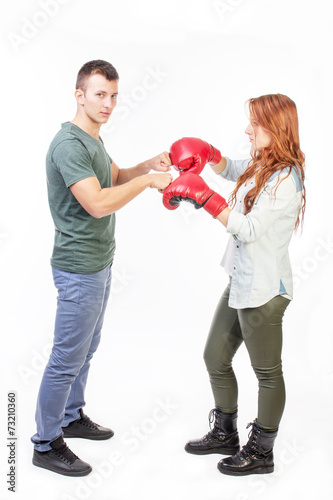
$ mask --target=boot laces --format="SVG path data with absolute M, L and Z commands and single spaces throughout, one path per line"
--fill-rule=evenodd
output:
M 245 458 L 257 456 L 258 457 L 266 457 L 269 455 L 270 451 L 265 452 L 263 449 L 259 448 L 258 441 L 261 431 L 257 424 L 255 419 L 255 421 L 248 424 L 246 428 L 252 427 L 248 435 L 249 439 L 247 443 L 243 446 L 239 453 L 241 460 L 245 459 Z
M 248 434 L 248 441 L 242 448 L 239 452 L 239 457 L 243 460 L 254 455 L 259 454 L 259 450 L 257 440 L 259 432 L 260 432 L 255 422 L 256 421 L 248 423 L 248 424 L 246 428 L 252 427 Z
M 213 423 L 216 419 L 216 408 L 214 408 L 210 411 L 209 415 L 208 420 L 209 418 L 209 426 L 212 431 L 212 425 Z
M 214 407 L 210 412 L 208 417 L 209 421 L 210 432 L 205 436 L 208 438 L 212 437 L 211 436 L 223 438 L 226 436 L 225 432 L 221 429 L 219 427 L 216 422 L 217 418 L 218 410 Z M 212 425 L 214 421 L 214 426 L 212 429 Z

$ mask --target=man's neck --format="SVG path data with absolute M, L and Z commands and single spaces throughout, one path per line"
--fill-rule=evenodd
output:
M 95 123 L 91 121 L 88 117 L 84 116 L 82 116 L 77 113 L 73 120 L 70 122 L 76 125 L 88 134 L 90 135 L 97 140 L 99 140 L 99 134 L 101 126 L 101 125 Z

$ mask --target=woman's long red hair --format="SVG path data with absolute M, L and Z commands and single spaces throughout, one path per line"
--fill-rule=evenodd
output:
M 271 138 L 271 142 L 269 146 L 259 150 L 255 150 L 251 151 L 251 160 L 247 169 L 237 180 L 236 187 L 231 196 L 231 204 L 235 203 L 237 191 L 241 185 L 254 176 L 255 178 L 255 187 L 247 193 L 244 200 L 245 208 L 245 214 L 250 212 L 256 198 L 274 173 L 286 168 L 290 175 L 293 168 L 299 177 L 302 187 L 302 202 L 298 218 L 295 225 L 295 230 L 304 216 L 306 199 L 304 183 L 305 177 L 304 167 L 305 157 L 300 148 L 298 120 L 296 105 L 289 97 L 279 94 L 263 95 L 257 98 L 253 98 L 248 101 L 250 118 L 261 126 L 265 132 L 269 134 Z

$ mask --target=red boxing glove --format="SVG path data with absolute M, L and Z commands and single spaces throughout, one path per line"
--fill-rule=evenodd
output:
M 166 208 L 170 210 L 175 210 L 183 200 L 191 202 L 197 210 L 202 207 L 211 215 L 216 218 L 228 205 L 224 198 L 209 188 L 209 187 L 201 177 L 192 173 L 187 173 L 180 176 L 167 187 L 163 194 L 163 203 Z
M 171 161 L 175 168 L 182 174 L 186 172 L 190 173 L 200 174 L 207 162 L 214 165 L 220 162 L 222 157 L 220 151 L 201 139 L 195 138 L 183 138 L 171 144 L 170 153 Z

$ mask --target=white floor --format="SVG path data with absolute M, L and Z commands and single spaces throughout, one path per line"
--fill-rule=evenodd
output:
M 327 500 L 332 497 L 331 483 L 332 459 L 329 449 L 332 438 L 332 373 L 329 369 L 330 354 L 318 347 L 318 335 L 327 340 L 327 332 L 314 332 L 311 319 L 299 314 L 306 304 L 304 290 L 299 290 L 299 298 L 294 301 L 285 317 L 284 370 L 287 388 L 287 403 L 275 449 L 275 472 L 270 475 L 239 478 L 223 476 L 216 468 L 219 456 L 198 457 L 187 454 L 183 448 L 188 439 L 200 437 L 208 431 L 208 413 L 213 404 L 202 354 L 206 333 L 215 304 L 211 304 L 217 283 L 224 284 L 223 272 L 218 269 L 219 274 L 213 289 L 206 292 L 206 299 L 180 285 L 177 292 L 184 297 L 182 307 L 175 305 L 171 314 L 162 312 L 172 308 L 162 287 L 153 294 L 150 285 L 158 286 L 159 277 L 151 277 L 144 280 L 139 275 L 120 293 L 113 294 L 106 317 L 102 343 L 93 361 L 87 389 L 86 413 L 95 420 L 114 429 L 115 435 L 111 440 L 100 442 L 73 439 L 67 441 L 75 453 L 93 466 L 93 472 L 85 478 L 67 478 L 35 467 L 31 464 L 32 446 L 29 440 L 34 431 L 34 408 L 44 361 L 49 345 L 49 338 L 37 345 L 37 335 L 33 335 L 35 348 L 17 345 L 17 365 L 11 376 L 8 365 L 6 381 L 7 389 L 17 390 L 18 425 L 16 499 L 78 500 L 93 499 L 101 500 L 156 499 L 233 500 L 290 499 L 295 497 L 312 500 L 316 497 Z M 247 440 L 246 424 L 255 418 L 257 387 L 245 349 L 241 348 L 234 361 L 239 384 L 239 429 L 242 442 Z M 1 499 L 14 498 L 6 490 L 5 478 L 7 451 L 2 437 Z M 46 276 L 40 278 L 49 293 L 45 300 L 44 320 L 52 325 L 53 319 L 46 305 L 54 294 Z M 198 282 L 201 287 L 204 281 L 204 273 L 199 273 Z M 318 313 L 329 304 L 318 304 Z M 151 300 L 158 295 L 159 299 L 154 305 Z M 6 406 L 2 393 L 2 407 Z M 5 420 L 0 424 L 5 430 Z

